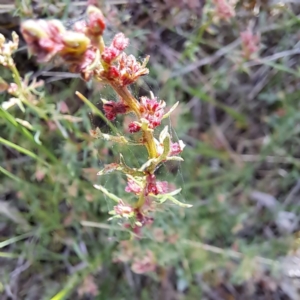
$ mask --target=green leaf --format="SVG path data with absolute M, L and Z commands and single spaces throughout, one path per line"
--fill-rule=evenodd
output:
M 167 113 L 163 115 L 162 119 L 164 119 L 170 116 L 172 112 L 176 109 L 179 103 L 179 101 L 175 103 Z
M 13 174 L 2 167 L 0 165 L 0 172 L 1 172 L 8 177 L 17 182 L 22 182 L 22 180 L 18 177 Z
M 96 138 L 104 139 L 105 140 L 114 142 L 122 144 L 129 144 L 130 142 L 123 136 L 118 135 L 118 136 L 109 135 L 109 134 L 102 133 L 99 127 L 97 127 L 95 131 L 95 135 L 94 132 L 92 135 Z
M 122 199 L 111 193 L 106 189 L 103 186 L 99 185 L 94 185 L 94 189 L 95 188 L 99 190 L 108 197 L 112 200 L 118 203 L 121 201 L 122 201 Z
M 65 288 L 63 289 L 53 297 L 52 296 L 51 300 L 61 300 L 66 299 L 67 295 L 72 291 L 77 284 L 79 284 L 80 280 L 80 278 L 77 274 L 73 274 L 75 275 L 72 275 L 67 283 Z
M 28 232 L 30 233 L 26 233 L 22 235 L 14 237 L 4 241 L 0 242 L 0 249 L 5 247 L 11 244 L 15 243 L 24 239 L 33 235 L 32 232 Z
M 0 118 L 1 118 L 7 121 L 7 123 L 14 127 L 15 128 L 25 137 L 35 145 L 54 163 L 58 162 L 57 158 L 45 147 L 43 145 L 37 144 L 36 143 L 34 136 L 24 127 L 16 121 L 14 117 L 8 112 L 4 110 L 4 109 L 0 107 Z
M 155 196 L 155 198 L 158 198 L 160 204 L 164 203 L 167 199 L 168 200 L 181 207 L 189 208 L 193 206 L 192 205 L 184 203 L 181 202 L 173 197 L 175 195 L 176 195 L 181 192 L 181 189 L 178 189 L 170 193 L 162 195 Z

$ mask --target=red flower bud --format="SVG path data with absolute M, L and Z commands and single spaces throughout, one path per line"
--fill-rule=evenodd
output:
M 119 78 L 120 74 L 118 68 L 115 66 L 110 66 L 107 73 L 107 78 L 111 79 L 118 78 Z
M 174 156 L 180 154 L 183 150 L 185 146 L 185 145 L 182 140 L 179 140 L 179 142 L 173 143 L 171 145 L 170 156 Z
M 106 27 L 104 17 L 101 11 L 101 10 L 96 7 L 91 5 L 92 6 L 89 6 L 87 10 L 88 18 L 88 29 L 90 34 L 95 35 L 102 35 L 105 28 Z
M 152 175 L 148 175 L 146 181 L 147 179 L 147 184 L 145 193 L 146 195 L 153 194 L 155 195 L 162 194 L 166 193 L 168 190 L 168 184 L 166 181 L 162 182 L 156 181 L 156 178 L 154 174 L 150 174 Z
M 135 194 L 139 194 L 141 191 L 142 190 L 140 186 L 133 180 L 129 178 L 128 177 L 127 187 L 126 185 L 125 191 L 129 193 L 131 192 Z
M 114 210 L 116 214 L 126 218 L 133 216 L 134 212 L 133 208 L 131 206 L 127 205 L 122 201 L 121 201 L 117 204 L 119 205 L 114 206 Z
M 112 42 L 112 46 L 120 51 L 122 51 L 127 47 L 129 43 L 129 39 L 125 37 L 123 33 L 119 33 L 117 34 L 116 34 Z
M 123 114 L 127 112 L 128 108 L 128 106 L 124 103 L 123 102 L 107 101 L 103 106 L 104 111 L 106 116 L 108 120 L 113 120 L 115 119 L 117 114 Z
M 102 59 L 105 63 L 110 64 L 115 60 L 120 53 L 121 52 L 117 49 L 112 47 L 108 47 L 106 48 L 105 48 L 101 56 Z
M 135 122 L 133 122 L 129 124 L 129 131 L 130 133 L 134 133 L 140 131 L 141 127 L 140 125 Z
M 259 43 L 260 39 L 258 35 L 256 35 L 249 29 L 247 29 L 247 30 L 240 33 L 240 35 L 242 43 L 243 55 L 245 58 L 246 59 L 250 59 L 253 54 L 259 51 Z
M 156 98 L 150 99 L 146 97 L 141 97 L 140 100 L 140 105 L 141 103 L 140 110 L 141 114 L 142 112 L 142 117 L 149 121 L 149 128 L 153 129 L 161 124 L 162 116 L 163 118 L 164 112 L 165 103 L 164 101 L 160 101 L 158 102 Z

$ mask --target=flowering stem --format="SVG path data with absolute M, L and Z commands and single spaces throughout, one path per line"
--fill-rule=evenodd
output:
M 147 183 L 145 183 L 145 187 L 143 189 L 140 193 L 139 198 L 135 205 L 135 208 L 138 209 L 142 207 L 143 207 L 144 204 L 146 199 L 145 198 L 145 190 Z
M 121 218 L 125 219 L 124 227 L 130 226 L 135 234 L 139 233 L 141 227 L 152 222 L 153 218 L 146 215 L 152 212 L 154 207 L 148 203 L 152 197 L 157 197 L 160 203 L 167 200 L 184 207 L 191 207 L 188 205 L 182 204 L 172 196 L 180 192 L 180 189 L 168 194 L 168 183 L 156 180 L 155 171 L 162 162 L 170 160 L 182 160 L 178 155 L 184 148 L 184 142 L 172 143 L 167 125 L 159 135 L 159 141 L 155 139 L 154 129 L 160 125 L 162 120 L 168 117 L 178 105 L 177 102 L 166 114 L 164 109 L 166 105 L 165 101 L 159 100 L 150 92 L 150 98 L 145 96 L 138 98 L 134 97 L 128 86 L 137 81 L 139 77 L 146 75 L 150 71 L 146 67 L 149 57 L 148 55 L 141 64 L 133 55 L 127 55 L 124 51 L 130 41 L 121 33 L 116 34 L 109 47 L 104 45 L 103 32 L 106 26 L 102 12 L 91 4 L 87 9 L 87 20 L 83 22 L 75 22 L 74 31 L 66 31 L 63 25 L 57 21 L 51 22 L 29 20 L 23 23 L 21 30 L 26 41 L 33 53 L 38 55 L 39 60 L 45 62 L 58 54 L 69 66 L 72 72 L 80 73 L 85 82 L 93 78 L 101 83 L 109 84 L 118 96 L 119 101 L 109 101 L 102 99 L 106 122 L 115 135 L 104 134 L 98 129 L 90 131 L 93 137 L 120 143 L 124 145 L 143 145 L 148 151 L 148 160 L 139 168 L 132 168 L 126 165 L 124 158 L 120 153 L 120 162 L 108 165 L 96 175 L 103 175 L 115 171 L 120 171 L 128 176 L 125 191 L 134 193 L 136 199 L 134 204 L 128 204 L 122 199 L 110 192 L 100 185 L 93 186 L 116 203 L 112 212 L 113 218 Z M 136 144 L 120 134 L 110 121 L 114 120 L 118 114 L 125 114 L 131 112 L 135 114 L 136 119 L 128 125 L 129 132 L 134 133 L 140 132 L 140 139 Z M 23 84 L 16 68 L 12 66 L 13 71 L 21 97 L 21 101 L 28 105 L 33 105 L 27 95 L 30 91 L 22 88 Z M 77 91 L 76 95 L 98 115 L 104 119 L 104 114 L 84 96 Z M 52 32 L 58 33 L 58 38 Z M 204 32 L 200 31 L 200 38 Z
M 139 101 L 134 97 L 132 95 L 125 85 L 125 87 L 123 87 L 114 83 L 110 83 L 113 88 L 116 92 L 122 99 L 130 108 L 136 115 L 139 119 L 141 117 L 140 106 Z M 157 153 L 156 146 L 154 140 L 153 133 L 147 129 L 145 130 L 144 131 L 142 127 L 143 133 L 143 139 L 148 152 L 150 158 L 154 158 L 157 157 Z
M 98 49 L 100 50 L 100 54 L 103 53 L 103 52 L 105 48 L 105 44 L 102 36 L 99 37 L 99 41 L 98 45 L 99 45 Z
M 138 100 L 134 97 L 132 95 L 129 91 L 126 86 L 123 87 L 113 82 L 109 82 L 110 84 L 116 92 L 122 99 L 130 108 L 133 112 L 134 111 L 138 118 L 140 118 L 141 115 L 140 110 L 140 105 Z
M 147 130 L 143 132 L 143 136 L 144 138 L 146 149 L 147 147 L 148 153 L 150 158 L 155 158 L 157 157 L 157 153 L 156 146 L 154 140 L 153 133 L 151 131 Z
M 117 133 L 117 129 L 115 127 L 104 115 L 96 106 L 83 95 L 80 92 L 76 91 L 75 94 L 86 104 L 92 109 L 92 112 L 96 114 L 102 118 L 107 124 L 114 133 Z

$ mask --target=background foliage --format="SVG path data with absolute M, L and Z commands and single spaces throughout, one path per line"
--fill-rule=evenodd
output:
M 136 96 L 152 91 L 170 106 L 180 100 L 180 106 L 167 122 L 173 129 L 173 134 L 188 144 L 182 155 L 186 162 L 179 164 L 166 164 L 159 175 L 183 187 L 181 201 L 193 204 L 192 210 L 166 205 L 163 210 L 156 213 L 154 225 L 145 229 L 143 239 L 128 242 L 129 235 L 116 224 L 106 221 L 113 204 L 91 186 L 98 182 L 121 197 L 129 197 L 124 191 L 126 183 L 124 177 L 115 174 L 99 178 L 95 175 L 104 165 L 115 161 L 121 151 L 133 166 L 138 162 L 140 153 L 89 137 L 89 130 L 99 126 L 102 131 L 110 132 L 109 128 L 96 112 L 75 96 L 77 90 L 86 96 L 101 110 L 100 97 L 114 99 L 114 94 L 107 88 L 82 81 L 71 74 L 57 61 L 39 67 L 33 58 L 28 58 L 26 46 L 23 41 L 14 56 L 17 67 L 23 77 L 45 81 L 37 96 L 39 111 L 29 106 L 24 113 L 17 107 L 0 111 L 0 291 L 1 299 L 253 299 L 299 299 L 298 288 L 300 280 L 287 276 L 289 271 L 296 270 L 299 239 L 299 131 L 299 20 L 300 6 L 296 1 L 240 0 L 235 4 L 235 17 L 228 21 L 216 20 L 214 4 L 209 1 L 103 1 L 100 5 L 108 21 L 111 34 L 121 31 L 131 39 L 130 52 L 142 57 L 150 53 L 150 74 L 137 84 Z M 13 30 L 18 31 L 20 21 L 29 18 L 60 18 L 67 25 L 84 16 L 86 1 L 27 1 L 0 4 L 0 31 L 9 39 Z M 242 59 L 240 32 L 249 28 L 260 35 L 260 48 L 256 58 L 246 61 Z M 150 255 L 154 255 L 157 266 L 155 272 L 140 275 L 133 272 L 135 264 Z M 1 77 L 8 82 L 12 81 L 11 74 L 1 66 Z M 121 130 L 131 116 L 116 121 L 116 127 Z M 2 104 L 11 97 L 3 91 L 0 95 Z M 135 261 L 128 260 L 133 253 Z

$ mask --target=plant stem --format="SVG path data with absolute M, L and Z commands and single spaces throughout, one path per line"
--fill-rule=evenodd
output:
M 156 158 L 157 156 L 157 151 L 156 146 L 154 140 L 153 133 L 151 131 L 147 130 L 143 132 L 144 142 L 145 140 L 145 145 L 148 151 L 149 156 L 150 160 L 152 158 Z
M 138 209 L 142 207 L 143 207 L 143 206 L 145 202 L 145 190 L 147 182 L 146 184 L 145 182 L 145 187 L 143 189 L 140 193 L 139 198 L 137 203 L 136 201 L 135 208 Z
M 11 71 L 13 74 L 14 79 L 20 90 L 22 89 L 22 83 L 20 75 L 14 63 L 9 66 L 9 67 Z
M 133 96 L 127 88 L 126 86 L 123 87 L 115 83 L 111 82 L 110 83 L 110 84 L 115 91 L 130 108 L 137 116 L 139 118 L 141 117 L 140 106 L 139 101 L 134 97 Z
M 139 119 L 141 118 L 140 105 L 139 101 L 134 97 L 132 95 L 125 85 L 125 87 L 123 87 L 114 83 L 110 83 L 112 87 L 116 92 L 122 99 L 130 108 L 136 115 Z M 143 128 L 142 127 L 143 133 L 143 139 L 149 155 L 149 158 L 153 158 L 157 157 L 157 152 L 155 143 L 152 131 L 147 130 L 143 130 Z

